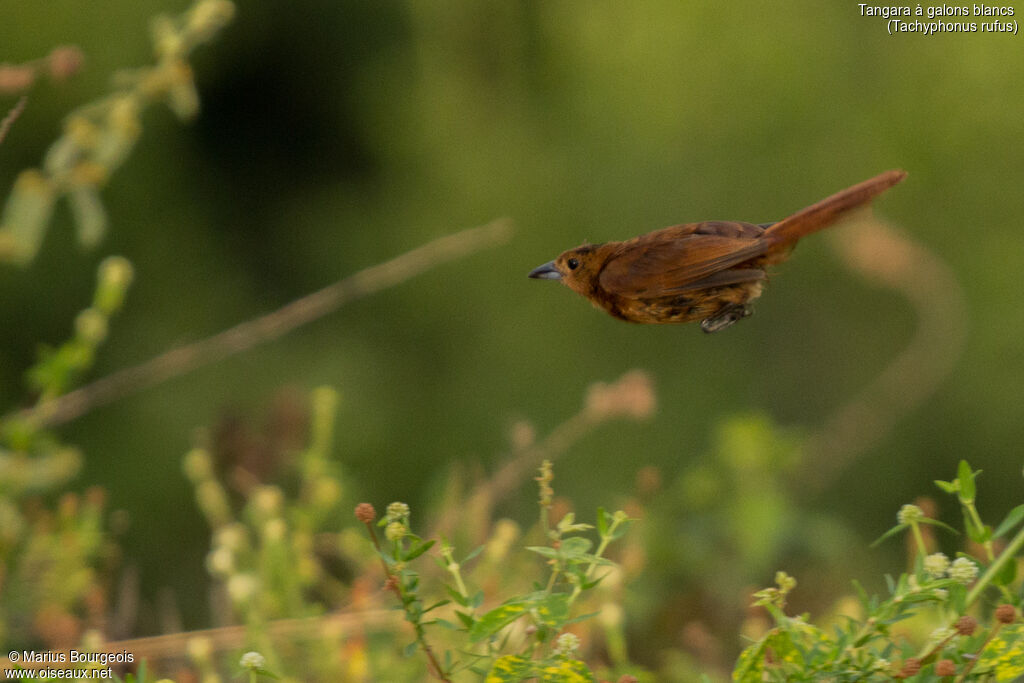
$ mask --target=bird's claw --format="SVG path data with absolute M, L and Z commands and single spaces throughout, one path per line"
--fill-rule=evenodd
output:
M 713 316 L 702 320 L 700 324 L 702 330 L 706 333 L 711 333 L 720 331 L 725 329 L 741 319 L 750 316 L 753 312 L 751 308 L 744 304 L 730 304 L 722 309 Z

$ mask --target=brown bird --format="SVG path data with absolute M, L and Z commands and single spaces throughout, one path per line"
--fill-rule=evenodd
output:
M 704 332 L 718 332 L 752 313 L 748 303 L 760 296 L 767 277 L 766 267 L 785 261 L 800 238 L 829 226 L 865 204 L 907 176 L 903 170 L 891 170 L 835 194 L 776 223 L 755 224 L 735 221 L 709 221 L 671 226 L 625 241 L 575 247 L 528 273 L 531 278 L 558 280 L 616 318 L 637 323 L 681 323 L 699 320 Z

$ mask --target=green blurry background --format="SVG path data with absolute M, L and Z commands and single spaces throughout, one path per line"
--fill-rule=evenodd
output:
M 198 121 L 184 127 L 163 107 L 147 111 L 141 144 L 104 192 L 111 232 L 95 252 L 79 250 L 67 210 L 60 210 L 38 258 L 28 269 L 0 268 L 0 406 L 24 402 L 23 376 L 41 342 L 58 343 L 89 299 L 96 264 L 110 253 L 131 258 L 138 277 L 92 375 L 97 377 L 234 324 L 445 233 L 510 215 L 518 225 L 514 240 L 354 304 L 287 337 L 97 410 L 62 428 L 88 457 L 80 484 L 101 484 L 133 521 L 123 540 L 149 601 L 166 585 L 180 596 L 196 595 L 209 538 L 179 464 L 196 430 L 232 414 L 259 416 L 280 387 L 330 384 L 342 392 L 336 451 L 353 481 L 353 498 L 426 506 L 455 462 L 491 468 L 507 450 L 507 431 L 526 418 L 543 434 L 576 411 L 587 385 L 642 367 L 655 378 L 660 410 L 648 423 L 615 423 L 584 439 L 558 463 L 556 486 L 582 512 L 625 496 L 638 469 L 656 464 L 666 482 L 709 458 L 722 420 L 757 412 L 797 434 L 807 434 L 872 380 L 908 342 L 916 325 L 915 310 L 904 298 L 847 270 L 823 236 L 805 241 L 749 319 L 720 335 L 704 336 L 696 326 L 640 327 L 614 321 L 563 288 L 525 278 L 527 271 L 579 242 L 626 238 L 668 224 L 703 219 L 773 220 L 888 168 L 905 168 L 910 177 L 881 200 L 878 212 L 948 264 L 964 291 L 970 321 L 965 352 L 936 391 L 820 493 L 788 492 L 807 516 L 843 520 L 856 561 L 898 567 L 898 544 L 869 553 L 865 545 L 894 522 L 896 508 L 951 476 L 960 457 L 983 469 L 981 510 L 997 520 L 1020 496 L 1024 322 L 1018 297 L 1024 243 L 1018 217 L 1024 214 L 1024 42 L 1013 34 L 888 35 L 882 18 L 861 17 L 856 3 L 584 2 L 382 2 L 240 1 L 235 22 L 193 60 L 203 108 Z M 6 2 L 0 24 L 0 61 L 25 61 L 65 42 L 80 45 L 88 59 L 84 72 L 64 86 L 38 86 L 0 152 L 0 182 L 7 189 L 20 169 L 38 164 L 67 111 L 106 92 L 112 71 L 150 62 L 149 17 L 186 8 L 185 0 Z M 181 598 L 186 628 L 204 625 L 204 601 Z M 532 487 L 501 512 L 530 520 Z M 764 584 L 789 560 L 784 547 L 752 582 Z M 834 585 L 842 586 L 867 568 L 847 565 Z

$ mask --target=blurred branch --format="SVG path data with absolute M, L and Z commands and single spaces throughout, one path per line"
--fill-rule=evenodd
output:
M 27 96 L 22 96 L 18 101 L 0 122 L 0 143 L 2 143 L 9 131 L 11 127 L 23 111 L 27 103 Z
M 134 655 L 135 662 L 146 660 L 151 666 L 154 661 L 181 658 L 187 651 L 187 644 L 194 639 L 207 639 L 214 651 L 237 650 L 246 646 L 250 641 L 251 633 L 247 625 L 238 625 L 217 628 L 107 642 L 102 645 L 98 651 L 112 653 L 126 651 Z M 340 635 L 365 632 L 371 629 L 388 628 L 401 624 L 401 614 L 391 609 L 338 613 L 317 617 L 276 620 L 266 623 L 266 633 L 273 638 L 282 638 L 287 642 L 305 638 L 322 638 L 325 633 L 336 633 Z M 26 669 L 40 669 L 53 664 L 23 660 L 16 663 Z M 0 659 L 0 670 L 9 670 L 14 666 L 6 656 Z M 64 649 L 64 655 L 68 656 L 69 651 Z
M 79 48 L 73 44 L 54 47 L 47 56 L 18 64 L 0 63 L 0 95 L 22 94 L 30 90 L 41 76 L 48 76 L 52 81 L 61 82 L 75 75 L 80 69 L 84 60 L 84 56 Z
M 292 302 L 273 312 L 244 322 L 213 336 L 173 349 L 138 365 L 121 370 L 87 385 L 22 412 L 19 417 L 41 426 L 59 425 L 78 417 L 92 409 L 279 337 L 300 326 L 322 317 L 347 303 L 396 285 L 439 265 L 509 241 L 512 233 L 511 219 L 498 219 L 488 224 L 441 237 L 383 263 L 367 268 L 322 289 Z
M 908 345 L 864 390 L 830 416 L 808 442 L 811 463 L 805 481 L 814 490 L 824 489 L 858 457 L 887 436 L 901 419 L 930 397 L 948 375 L 963 352 L 967 330 L 967 315 L 963 292 L 955 276 L 944 261 L 927 248 L 877 220 L 844 232 L 832 242 L 847 266 L 871 280 L 895 290 L 907 298 L 917 312 L 918 326 Z
M 652 415 L 656 407 L 656 397 L 649 374 L 640 370 L 631 370 L 610 385 L 599 381 L 589 386 L 582 410 L 556 427 L 542 442 L 534 443 L 530 434 L 488 480 L 474 487 L 473 493 L 463 505 L 445 507 L 431 535 L 450 534 L 458 521 L 479 521 L 485 524 L 491 520 L 494 506 L 511 493 L 526 480 L 544 460 L 554 461 L 569 450 L 577 441 L 603 422 L 617 418 L 646 419 Z M 482 528 L 470 530 L 474 536 L 479 536 L 486 531 Z

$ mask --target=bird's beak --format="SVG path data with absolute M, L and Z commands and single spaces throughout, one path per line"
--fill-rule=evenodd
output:
M 561 274 L 556 267 L 554 261 L 551 261 L 536 268 L 529 273 L 527 277 L 538 279 L 550 279 L 557 280 L 562 278 Z

